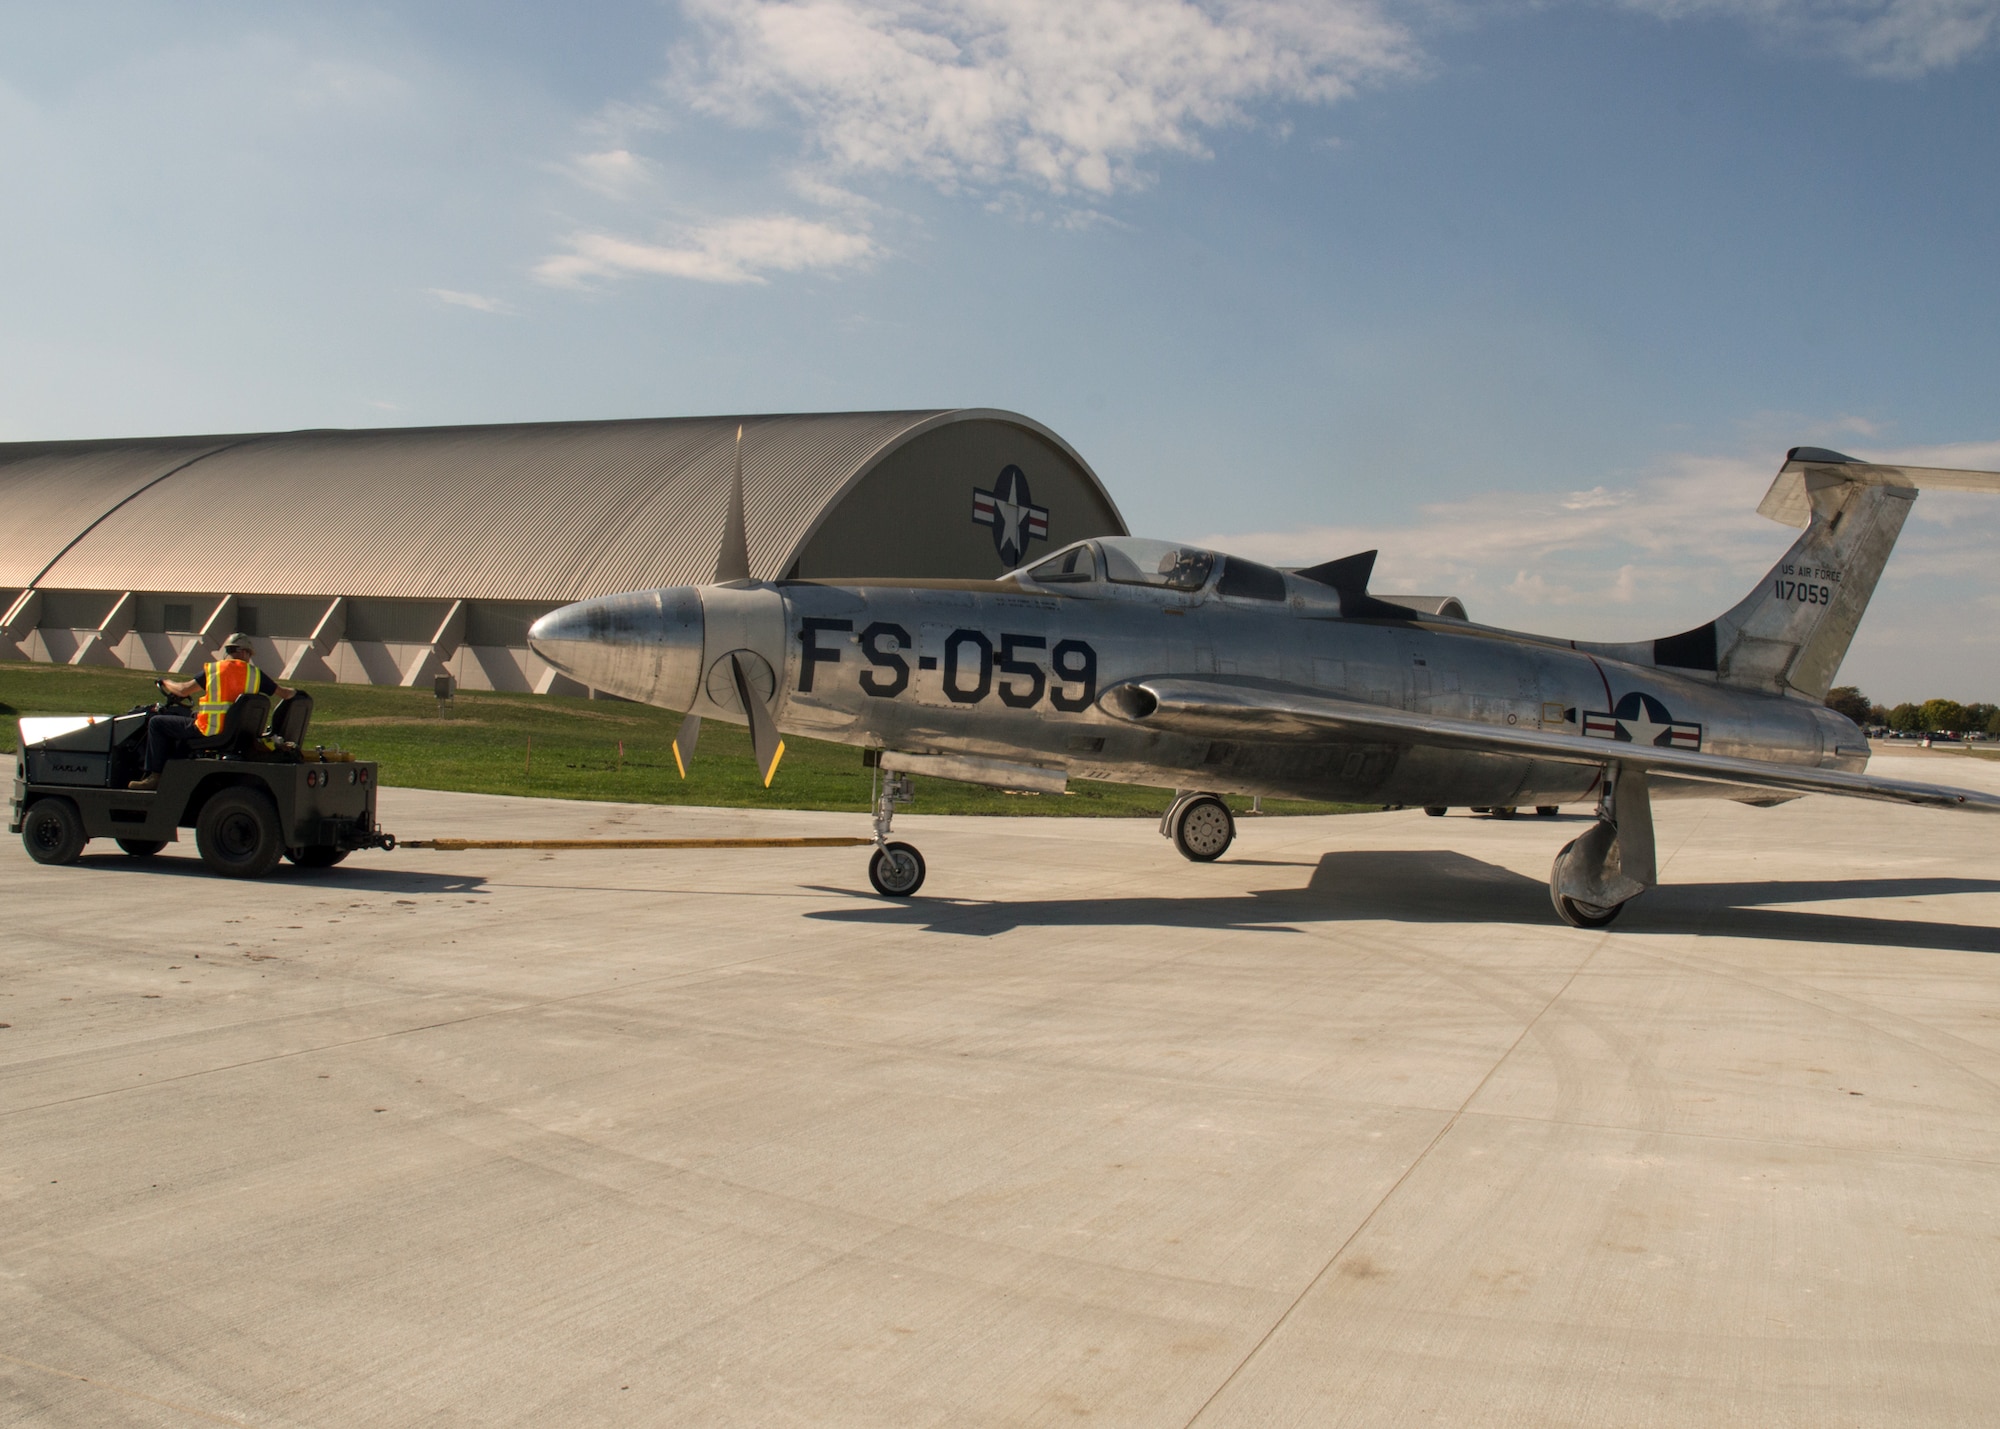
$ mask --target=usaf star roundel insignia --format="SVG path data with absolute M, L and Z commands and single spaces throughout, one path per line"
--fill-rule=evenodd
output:
M 1585 712 L 1582 733 L 1587 736 L 1652 746 L 1699 750 L 1702 742 L 1702 727 L 1699 723 L 1675 721 L 1665 705 L 1653 696 L 1634 691 L 1624 695 L 1610 712 Z
M 1048 538 L 1049 509 L 1032 504 L 1026 476 L 1018 466 L 1008 464 L 1000 473 L 992 490 L 974 488 L 972 522 L 992 527 L 995 550 L 1005 567 L 1012 568 L 1021 564 L 1031 540 Z

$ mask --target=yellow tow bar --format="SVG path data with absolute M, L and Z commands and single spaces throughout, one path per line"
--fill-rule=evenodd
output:
M 770 838 L 566 839 L 487 840 L 454 838 L 398 841 L 397 848 L 445 851 L 487 850 L 610 849 L 748 849 L 819 848 L 872 846 L 874 839 L 855 837 L 774 837 Z

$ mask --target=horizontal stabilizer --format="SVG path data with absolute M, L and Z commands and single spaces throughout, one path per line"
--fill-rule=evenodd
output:
M 1847 483 L 1920 490 L 1933 489 L 2000 492 L 2000 473 L 1866 463 L 1839 453 L 1812 447 L 1793 448 L 1758 509 L 1760 515 L 1800 529 L 1807 527 L 1812 515 L 1811 490 L 1815 484 Z
M 1615 744 L 1578 735 L 1497 726 L 1326 697 L 1300 689 L 1247 686 L 1187 678 L 1161 678 L 1124 683 L 1107 690 L 1098 703 L 1106 712 L 1139 726 L 1205 737 L 1266 742 L 1315 741 L 1347 735 L 1414 745 L 1512 755 L 1600 768 L 1615 765 L 1719 785 L 1767 788 L 1792 793 L 1820 793 L 2000 815 L 2000 797 L 1976 791 L 1875 777 L 1832 769 L 1725 756 L 1663 746 Z

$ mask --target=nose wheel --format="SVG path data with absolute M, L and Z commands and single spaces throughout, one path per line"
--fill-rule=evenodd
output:
M 884 844 L 872 854 L 869 865 L 870 882 L 878 893 L 886 897 L 905 898 L 914 895 L 922 885 L 926 874 L 926 866 L 920 851 L 906 843 L 897 841 Z

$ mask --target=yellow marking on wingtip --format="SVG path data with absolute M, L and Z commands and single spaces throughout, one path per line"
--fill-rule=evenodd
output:
M 764 787 L 769 787 L 781 760 L 785 749 L 784 741 L 780 740 L 778 744 L 769 768 L 764 777 Z

